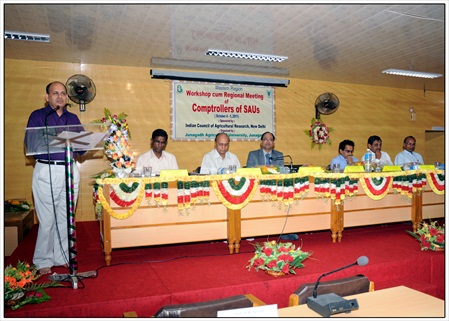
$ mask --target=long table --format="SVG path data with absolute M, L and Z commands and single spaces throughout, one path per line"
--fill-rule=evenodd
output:
M 444 171 L 418 171 L 400 173 L 352 174 L 316 173 L 312 175 L 293 174 L 275 175 L 240 175 L 234 174 L 203 176 L 135 178 L 109 178 L 96 181 L 95 205 L 100 223 L 100 232 L 106 264 L 110 266 L 112 249 L 144 246 L 227 239 L 230 254 L 239 252 L 241 238 L 284 233 L 294 233 L 330 229 L 333 242 L 342 242 L 343 228 L 394 222 L 411 221 L 415 230 L 423 219 L 444 217 Z
M 332 315 L 332 317 L 351 317 L 355 318 L 376 317 L 384 317 L 388 318 L 397 317 L 426 318 L 445 317 L 445 301 L 440 299 L 404 286 L 389 288 L 345 297 L 345 299 L 356 299 L 360 308 L 349 313 L 343 313 Z M 294 318 L 322 317 L 314 311 L 308 308 L 306 304 L 283 308 L 278 309 L 278 316 Z

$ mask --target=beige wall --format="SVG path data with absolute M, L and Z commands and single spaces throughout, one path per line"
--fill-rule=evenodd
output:
M 417 138 L 416 151 L 421 153 L 426 161 L 425 131 L 435 126 L 444 126 L 444 93 L 418 90 L 403 90 L 391 88 L 295 79 L 291 79 L 288 88 L 276 88 L 275 94 L 276 122 L 276 148 L 292 156 L 294 164 L 310 164 L 327 165 L 337 152 L 339 142 L 347 138 L 356 141 L 355 156 L 360 158 L 366 147 L 367 137 L 375 134 L 381 136 L 384 150 L 388 152 L 392 159 L 401 151 L 403 138 L 409 134 Z M 5 188 L 4 198 L 25 198 L 32 201 L 31 182 L 34 160 L 24 155 L 23 145 L 24 131 L 30 112 L 44 105 L 45 85 L 54 80 L 66 81 L 73 74 L 84 74 L 95 81 L 97 94 L 94 100 L 86 106 L 86 111 L 80 114 L 78 105 L 74 104 L 71 111 L 79 115 L 82 124 L 103 117 L 103 109 L 108 108 L 113 113 L 127 112 L 132 138 L 132 149 L 137 156 L 149 149 L 149 140 L 154 129 L 163 128 L 170 134 L 171 123 L 170 114 L 170 81 L 150 79 L 150 68 L 142 68 L 96 65 L 86 65 L 81 68 L 79 64 L 57 63 L 12 60 L 6 59 L 4 75 L 5 82 L 4 113 L 5 152 L 4 163 Z M 317 96 L 326 92 L 332 92 L 340 98 L 340 107 L 334 114 L 321 117 L 326 124 L 336 130 L 331 134 L 332 146 L 325 146 L 319 151 L 317 147 L 311 150 L 310 141 L 303 132 L 310 127 L 310 121 L 315 115 L 314 103 Z M 92 201 L 91 175 L 108 168 L 108 161 L 100 151 L 88 153 L 80 159 L 81 187 L 76 216 L 78 221 L 90 221 L 95 219 Z M 176 142 L 170 140 L 166 150 L 176 155 L 180 168 L 194 169 L 201 164 L 202 156 L 213 148 L 213 142 Z M 248 151 L 259 148 L 259 141 L 233 141 L 229 149 L 238 156 L 241 163 L 245 164 Z M 416 122 L 410 122 L 409 106 L 414 106 L 417 116 Z M 444 146 L 435 152 L 442 153 Z

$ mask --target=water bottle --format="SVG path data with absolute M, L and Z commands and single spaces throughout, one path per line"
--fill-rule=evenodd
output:
M 364 166 L 365 172 L 372 172 L 372 167 L 373 169 L 372 162 L 372 154 L 370 150 L 371 149 L 367 149 L 367 151 L 364 156 Z

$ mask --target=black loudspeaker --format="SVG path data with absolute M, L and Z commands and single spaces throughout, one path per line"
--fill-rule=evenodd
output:
M 344 312 L 349 314 L 352 310 L 356 310 L 359 308 L 358 303 L 356 299 L 347 300 L 338 295 L 334 293 L 319 295 L 315 298 L 312 296 L 307 298 L 307 306 L 314 311 L 324 317 L 328 317 L 331 315 L 340 313 Z

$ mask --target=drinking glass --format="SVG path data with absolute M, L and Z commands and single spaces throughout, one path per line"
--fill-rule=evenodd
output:
M 152 167 L 143 167 L 143 176 L 146 177 L 151 177 L 152 171 Z

